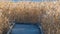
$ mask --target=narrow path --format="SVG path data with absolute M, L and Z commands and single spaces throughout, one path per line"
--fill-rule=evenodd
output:
M 15 25 L 12 30 L 11 34 L 41 34 L 41 28 L 40 30 L 37 24 L 15 24 Z

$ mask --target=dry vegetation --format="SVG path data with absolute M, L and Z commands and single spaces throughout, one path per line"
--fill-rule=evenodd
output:
M 0 32 L 2 34 L 3 31 L 5 30 L 5 31 L 8 30 L 9 27 L 8 25 L 9 25 L 8 23 L 16 20 L 17 22 L 25 22 L 26 23 L 26 22 L 29 22 L 29 23 L 37 23 L 37 22 L 40 22 L 41 23 L 44 31 L 44 34 L 60 34 L 60 2 L 49 2 L 47 3 L 47 2 L 38 2 L 36 3 L 36 2 L 18 2 L 18 3 L 9 2 L 9 3 L 2 3 L 0 2 L 0 10 L 2 14 L 2 17 L 0 18 L 0 24 L 1 24 L 1 27 L 0 27 Z M 2 25 L 2 24 L 5 24 L 5 25 Z M 7 28 L 8 27 L 8 28 Z
M 8 3 L 1 2 L 0 5 L 0 34 L 6 34 L 7 30 L 8 32 L 9 26 L 9 21 L 5 15 L 7 14 L 5 14 L 7 12 L 5 11 L 9 11 L 7 10 L 8 8 L 7 9 L 8 5 L 7 6 Z M 6 12 L 4 14 L 3 13 L 3 12 Z

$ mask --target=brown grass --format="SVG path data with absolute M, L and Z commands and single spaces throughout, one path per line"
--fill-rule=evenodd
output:
M 7 6 L 4 6 L 5 4 L 3 3 L 3 6 L 2 6 L 2 3 L 0 3 L 0 5 L 1 5 L 0 8 L 3 10 L 2 13 L 4 17 L 3 17 L 5 21 L 2 20 L 1 18 L 0 20 L 2 20 L 2 22 L 0 22 L 1 24 L 4 24 L 4 23 L 7 24 L 10 21 L 12 22 L 12 21 L 15 21 L 16 20 L 17 22 L 25 22 L 26 23 L 26 22 L 30 22 L 30 23 L 37 23 L 37 22 L 40 22 L 42 26 L 44 32 L 44 34 L 60 34 L 60 2 L 57 2 L 55 3 L 55 2 L 37 2 L 37 3 L 34 3 L 34 2 L 18 2 L 18 3 L 13 3 L 13 2 L 6 3 L 8 4 L 8 7 Z M 5 27 L 4 30 L 5 30 L 5 28 L 9 27 L 7 25 L 4 26 Z M 1 28 L 3 28 L 2 25 L 1 25 Z M 6 20 L 9 20 L 6 22 Z M 1 29 L 0 31 L 4 29 Z M 7 27 L 5 27 L 5 26 L 7 26 Z M 1 7 L 2 6 L 2 7 Z M 2 18 L 2 17 L 1 17 Z M 6 19 L 5 18 L 6 18 Z M 3 22 L 3 23 L 2 23 Z
M 8 32 L 9 26 L 9 20 L 7 18 L 5 13 L 4 12 L 8 11 L 7 8 L 8 10 L 7 6 L 8 8 L 7 4 L 8 5 L 7 3 L 2 3 L 4 2 L 0 3 L 0 34 L 6 34 L 7 30 Z

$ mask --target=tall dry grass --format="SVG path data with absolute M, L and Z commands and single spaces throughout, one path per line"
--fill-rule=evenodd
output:
M 2 2 L 0 2 L 0 34 L 6 34 L 9 28 L 9 21 L 7 17 L 5 15 L 7 14 L 5 14 L 7 10 L 8 12 L 8 3 Z M 5 12 L 5 13 L 4 14 L 4 12 Z
M 2 9 L 2 13 L 4 17 L 3 17 L 4 19 L 2 20 L 2 19 L 1 20 L 2 20 L 2 22 L 0 22 L 1 24 L 4 24 L 4 23 L 7 24 L 7 25 L 4 26 L 4 30 L 5 30 L 5 28 L 9 27 L 7 25 L 9 25 L 9 24 L 7 24 L 9 21 L 10 23 L 14 21 L 17 21 L 17 22 L 25 22 L 25 23 L 28 22 L 28 23 L 37 23 L 40 22 L 40 24 L 42 25 L 43 30 L 44 34 L 59 34 L 60 33 L 60 2 L 17 2 L 18 3 L 8 2 L 6 5 L 4 2 L 2 7 L 2 3 L 0 3 L 0 7 Z M 1 28 L 3 28 L 2 25 L 1 25 Z M 3 20 L 5 20 L 4 22 Z M 7 27 L 5 27 L 5 26 L 7 26 Z M 6 22 L 6 21 L 8 21 Z M 1 17 L 2 18 L 2 17 Z M 3 29 L 2 30 L 3 30 Z

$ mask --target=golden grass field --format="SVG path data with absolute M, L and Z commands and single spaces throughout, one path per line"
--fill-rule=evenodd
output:
M 0 28 L 0 34 L 6 34 L 6 33 L 9 28 L 9 23 L 14 22 L 12 21 L 22 22 L 26 22 L 24 23 L 29 22 L 27 23 L 31 22 L 29 23 L 35 23 L 40 22 L 42 26 L 44 33 L 45 34 L 60 34 L 60 2 L 19 2 L 15 3 L 11 2 L 0 2 L 0 25 L 1 23 Z

